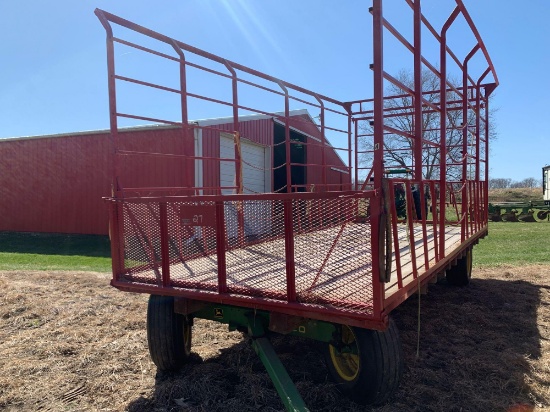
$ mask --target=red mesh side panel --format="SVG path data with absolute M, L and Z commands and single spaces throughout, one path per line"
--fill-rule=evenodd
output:
M 226 292 L 237 295 L 327 306 L 343 310 L 371 314 L 373 297 L 370 240 L 370 224 L 368 220 L 368 200 L 351 197 L 310 199 L 288 199 L 260 198 L 256 200 L 233 200 L 234 196 L 227 196 L 218 201 L 190 200 L 166 201 L 166 233 L 161 230 L 161 207 L 156 202 L 140 203 L 121 202 L 124 222 L 123 235 L 125 272 L 123 276 L 127 281 L 163 285 L 163 267 L 168 266 L 170 276 L 168 286 L 208 292 Z M 168 256 L 170 265 L 163 265 L 162 256 Z
M 124 266 L 126 270 L 126 277 L 131 280 L 153 283 L 160 282 L 161 276 L 160 222 L 159 217 L 159 208 L 157 204 L 136 204 L 122 203 L 122 216 L 124 250 Z
M 296 270 L 296 284 L 298 300 L 304 302 L 327 304 L 341 308 L 372 312 L 372 277 L 370 237 L 370 224 L 362 223 L 360 213 L 365 204 L 358 199 L 340 198 L 305 201 L 295 200 L 293 204 L 296 232 L 294 243 Z
M 168 204 L 168 226 L 172 284 L 186 287 L 210 290 L 216 290 L 218 283 L 218 264 L 216 252 L 215 207 L 215 202 L 179 202 Z
M 255 201 L 225 202 L 225 211 L 227 240 L 228 250 L 226 255 L 227 265 L 227 282 L 229 291 L 253 296 L 286 299 L 286 274 L 285 269 L 286 263 L 283 218 L 283 202 L 275 200 L 253 200 Z M 243 232 L 239 234 L 238 224 L 240 218 L 243 225 Z M 242 212 L 242 217 L 237 216 Z

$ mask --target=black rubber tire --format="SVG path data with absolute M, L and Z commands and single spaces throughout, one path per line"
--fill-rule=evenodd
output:
M 338 370 L 338 362 L 336 358 L 343 355 L 331 344 L 325 345 L 325 359 L 329 373 L 340 391 L 354 401 L 363 405 L 369 404 L 374 405 L 385 403 L 396 391 L 403 373 L 403 355 L 398 330 L 394 322 L 390 320 L 388 329 L 383 332 L 355 327 L 341 326 L 343 333 L 347 327 L 347 333 L 352 332 L 355 340 L 355 346 L 358 351 L 356 369 L 354 374 L 345 379 Z
M 178 371 L 187 361 L 190 354 L 191 346 L 192 328 L 185 316 L 174 312 L 174 297 L 151 295 L 149 299 L 147 314 L 147 335 L 149 351 L 152 360 L 159 370 L 164 371 Z
M 446 279 L 448 283 L 454 286 L 467 286 L 470 282 L 472 271 L 473 256 L 472 252 L 472 248 L 469 248 L 464 256 L 458 260 L 456 265 L 451 267 L 446 273 Z

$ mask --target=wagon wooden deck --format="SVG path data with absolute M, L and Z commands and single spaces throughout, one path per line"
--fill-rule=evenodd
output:
M 370 224 L 350 223 L 344 225 L 297 235 L 294 240 L 295 260 L 295 278 L 297 302 L 326 305 L 368 314 L 372 313 L 373 286 Z M 263 298 L 286 299 L 286 263 L 284 238 L 226 251 L 226 274 L 228 292 Z M 398 238 L 402 288 L 415 281 L 414 266 L 418 276 L 427 270 L 425 257 L 427 248 L 429 268 L 435 263 L 434 235 L 433 228 L 427 225 L 424 238 L 422 225 L 416 223 L 411 234 L 407 225 L 398 224 Z M 218 262 L 215 254 L 172 264 L 170 268 L 171 280 L 174 286 L 205 292 L 218 290 Z M 446 226 L 445 237 L 445 250 L 447 255 L 460 246 L 460 226 Z M 399 291 L 396 254 L 392 251 L 392 272 L 390 281 L 384 285 L 386 298 Z M 159 279 L 158 270 L 149 269 L 145 271 L 133 271 L 123 277 L 128 280 L 154 282 Z M 412 247 L 415 253 L 414 265 Z M 427 245 L 425 250 L 424 239 Z

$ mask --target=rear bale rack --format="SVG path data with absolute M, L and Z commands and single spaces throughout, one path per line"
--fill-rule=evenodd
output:
M 303 336 L 323 343 L 328 371 L 344 394 L 361 403 L 385 403 L 397 389 L 404 365 L 398 331 L 390 316 L 391 311 L 430 283 L 444 276 L 452 284 L 464 286 L 471 280 L 473 246 L 487 234 L 488 204 L 489 97 L 499 81 L 486 48 L 462 0 L 447 1 L 454 8 L 442 27 L 435 27 L 421 11 L 421 1 L 402 0 L 401 12 L 409 11 L 412 37 L 408 38 L 391 25 L 391 13 L 383 14 L 383 1 L 374 0 L 370 12 L 373 18 L 373 99 L 342 101 L 306 89 L 194 47 L 99 9 L 95 12 L 106 31 L 113 185 L 109 204 L 113 286 L 125 291 L 150 294 L 147 318 L 148 342 L 152 359 L 160 370 L 179 370 L 192 350 L 192 324 L 196 317 L 221 322 L 248 333 L 287 410 L 308 410 L 270 344 L 266 332 Z M 383 59 L 388 40 L 401 44 L 412 56 L 411 83 L 407 85 Z M 120 133 L 121 126 L 135 122 L 175 131 L 148 147 Z M 126 49 L 159 63 L 154 78 L 134 78 L 136 63 L 118 60 L 115 51 Z M 131 88 L 166 96 L 173 102 L 162 110 L 142 102 L 138 105 L 125 97 Z M 455 52 L 447 34 L 459 21 L 466 28 L 473 47 L 464 57 Z M 439 44 L 438 60 L 430 62 L 423 53 L 424 36 Z M 205 112 L 228 115 L 215 121 L 192 119 Z M 438 126 L 429 130 L 423 125 L 427 116 L 438 119 Z M 428 90 L 423 82 L 426 73 L 437 81 Z M 410 129 L 395 129 L 395 120 L 408 122 Z M 398 137 L 408 143 L 397 147 L 389 143 Z M 132 173 L 144 167 L 151 171 L 147 175 Z M 471 68 L 474 57 L 485 66 Z

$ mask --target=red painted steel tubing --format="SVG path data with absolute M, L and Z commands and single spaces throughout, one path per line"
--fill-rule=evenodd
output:
M 185 55 L 181 49 L 176 43 L 176 42 L 172 40 L 171 45 L 179 57 L 180 79 L 180 105 L 182 126 L 182 154 L 185 156 L 190 156 L 194 155 L 194 136 L 191 135 L 188 123 L 188 100 L 187 86 L 186 63 L 186 59 Z M 191 181 L 191 178 L 194 174 L 192 162 L 184 162 L 184 166 L 185 174 L 184 178 L 185 186 L 190 188 L 194 186 L 194 182 Z M 193 151 L 191 154 L 190 152 L 191 147 Z
M 235 70 L 228 61 L 224 60 L 224 64 L 225 66 L 231 74 L 232 86 L 232 104 L 233 126 L 233 133 L 238 134 L 240 133 L 239 123 L 239 119 L 238 88 L 237 75 Z M 235 161 L 236 159 L 235 168 L 235 177 L 237 184 L 238 188 L 237 193 L 241 195 L 243 191 L 242 182 L 242 170 L 241 159 L 240 140 L 239 144 L 235 144 L 234 151 Z
M 446 182 L 446 176 L 447 170 L 446 166 L 447 160 L 446 133 L 447 111 L 447 98 L 446 94 L 447 84 L 447 54 L 446 33 L 453 23 L 459 14 L 459 9 L 455 8 L 443 26 L 440 35 L 440 68 L 441 72 L 440 83 L 440 104 L 441 108 L 440 115 L 440 134 L 441 138 L 440 161 L 440 183 Z M 441 209 L 439 219 L 440 238 L 439 243 L 440 250 L 439 253 L 441 259 L 445 257 L 445 210 L 444 206 L 446 202 L 446 190 L 440 190 L 440 201 Z
M 112 174 L 113 178 L 112 185 L 112 191 L 113 193 L 120 190 L 121 186 L 118 180 L 120 167 L 118 157 L 115 152 L 119 146 L 118 137 L 117 109 L 116 100 L 116 85 L 114 59 L 114 54 L 113 33 L 112 28 L 108 20 L 103 13 L 98 13 L 96 8 L 96 14 L 106 31 L 107 65 L 108 79 L 109 101 L 110 134 L 112 149 L 114 155 L 112 161 Z
M 320 105 L 321 111 L 320 115 L 321 131 L 322 146 L 321 147 L 321 164 L 324 165 L 326 164 L 326 158 L 325 151 L 326 147 L 325 128 L 325 110 L 324 103 L 319 96 L 315 95 L 315 99 L 317 100 Z M 323 187 L 327 185 L 326 167 L 322 167 L 322 180 Z M 291 162 L 289 158 L 287 158 L 287 162 Z
M 218 293 L 223 294 L 227 292 L 226 249 L 225 217 L 224 212 L 224 202 L 220 201 L 216 201 L 216 248 L 217 258 L 218 280 Z
M 406 196 L 407 202 L 406 201 L 407 215 L 407 222 L 409 233 L 409 244 L 410 248 L 411 260 L 413 272 L 413 277 L 415 280 L 418 276 L 417 264 L 416 259 L 416 244 L 414 232 L 414 228 L 413 221 L 416 220 L 416 215 L 413 219 L 413 211 L 412 206 L 413 198 L 411 184 L 412 184 L 409 180 L 405 185 Z
M 284 217 L 285 247 L 286 268 L 287 296 L 287 302 L 296 302 L 295 272 L 294 240 L 293 221 L 292 199 L 287 199 L 283 201 Z
M 384 168 L 383 164 L 384 122 L 384 78 L 383 55 L 383 43 L 382 0 L 373 0 L 372 14 L 373 16 L 373 61 L 374 93 L 374 154 L 373 163 L 374 187 L 378 196 L 371 201 L 371 228 L 372 266 L 373 302 L 375 315 L 381 313 L 383 309 L 385 292 L 383 286 L 380 281 L 382 268 L 380 268 L 380 262 L 386 261 L 380 258 L 383 252 L 380 248 L 379 240 L 382 235 L 380 226 L 382 210 L 382 197 L 380 191 L 382 187 L 383 172 Z
M 462 0 L 455 0 L 457 5 L 475 37 L 482 51 L 491 71 L 497 87 L 499 83 L 498 77 L 491 59 L 486 47 L 473 21 Z
M 394 242 L 394 249 L 396 270 L 398 286 L 400 290 L 403 286 L 402 277 L 401 256 L 401 252 L 399 244 L 398 232 L 397 225 L 397 219 L 398 219 L 395 200 L 395 188 L 397 184 L 402 184 L 399 182 L 390 180 L 388 186 L 390 191 L 389 195 L 391 204 L 390 208 L 392 219 L 391 225 L 392 227 L 392 234 Z
M 433 231 L 434 254 L 436 262 L 440 261 L 439 249 L 438 245 L 439 245 L 438 231 L 437 212 L 438 207 L 437 197 L 437 193 L 435 189 L 435 182 L 431 180 L 430 185 L 430 196 L 432 200 L 431 205 Z
M 127 282 L 118 282 L 112 281 L 111 285 L 121 290 L 141 293 L 158 294 L 195 299 L 202 301 L 220 303 L 226 304 L 272 311 L 286 314 L 314 319 L 324 320 L 329 322 L 379 330 L 385 330 L 387 327 L 387 314 L 381 318 L 377 318 L 373 314 L 366 311 L 362 313 L 355 313 L 348 310 L 339 310 L 331 306 L 307 305 L 295 302 L 283 302 L 279 301 L 232 294 L 228 294 L 221 296 L 215 293 L 206 293 L 189 289 L 177 288 L 160 288 L 154 285 L 140 284 L 134 284 Z
M 161 249 L 162 269 L 162 287 L 170 287 L 170 259 L 169 250 L 168 229 L 167 204 L 163 202 L 159 204 L 160 230 Z
M 425 265 L 424 269 L 427 270 L 429 269 L 429 262 L 427 234 L 426 219 L 427 218 L 426 213 L 427 206 L 426 202 L 424 181 L 420 181 L 419 188 L 418 187 L 420 198 L 422 233 L 423 238 L 424 260 L 425 260 L 424 265 Z
M 356 199 L 369 198 L 373 198 L 377 195 L 375 191 L 333 191 L 329 192 L 309 192 L 287 193 L 271 193 L 253 194 L 231 195 L 201 195 L 193 196 L 193 202 L 206 202 L 225 201 L 268 200 L 277 201 L 290 199 L 291 200 L 324 199 L 352 198 Z M 121 199 L 108 197 L 104 199 L 115 202 L 134 203 L 156 203 L 160 201 L 189 201 L 189 196 L 152 196 L 150 197 L 128 197 Z
M 468 171 L 468 162 L 467 158 L 468 150 L 468 127 L 469 123 L 468 114 L 468 83 L 469 79 L 468 70 L 468 63 L 480 48 L 479 42 L 471 50 L 465 58 L 463 62 L 463 101 L 462 106 L 463 110 L 462 117 L 463 126 L 462 135 L 462 151 L 463 155 L 462 168 L 462 178 L 465 182 L 469 180 Z M 471 198 L 471 191 L 464 186 L 461 194 L 462 200 L 462 212 L 465 217 L 462 223 L 462 242 L 467 236 L 468 238 L 470 232 L 469 223 L 470 215 L 469 217 Z
M 423 181 L 422 165 L 423 131 L 423 111 L 422 72 L 421 49 L 422 42 L 421 39 L 421 30 L 422 26 L 421 19 L 421 5 L 420 1 L 415 1 L 414 6 L 413 20 L 414 36 L 414 46 L 413 50 L 414 56 L 414 131 L 415 137 L 413 149 L 414 149 L 414 179 Z
M 154 121 L 158 120 L 128 114 L 118 113 L 116 109 L 116 80 L 133 82 L 146 87 L 153 87 L 169 93 L 182 93 L 182 122 L 163 122 L 181 127 L 184 135 L 183 143 L 192 143 L 191 129 L 187 127 L 188 119 L 185 99 L 198 98 L 233 108 L 233 128 L 235 133 L 239 133 L 238 112 L 244 107 L 239 105 L 238 86 L 240 82 L 272 92 L 285 98 L 285 115 L 273 115 L 274 122 L 285 125 L 285 145 L 287 160 L 285 165 L 287 181 L 285 194 L 238 194 L 234 196 L 194 196 L 195 192 L 192 181 L 193 170 L 187 174 L 186 188 L 152 188 L 130 189 L 136 193 L 121 192 L 122 184 L 114 180 L 113 196 L 141 196 L 126 199 L 126 204 L 143 204 L 148 207 L 155 203 L 161 202 L 160 219 L 162 266 L 162 279 L 156 278 L 159 283 L 156 287 L 164 293 L 173 293 L 177 296 L 191 296 L 189 290 L 184 290 L 189 286 L 182 282 L 178 285 L 170 284 L 169 269 L 169 244 L 166 202 L 216 202 L 216 247 L 218 271 L 218 279 L 213 279 L 212 284 L 198 286 L 206 288 L 193 295 L 199 299 L 209 294 L 208 299 L 219 301 L 234 293 L 248 295 L 244 297 L 235 298 L 232 302 L 238 304 L 247 301 L 254 307 L 272 308 L 276 306 L 284 311 L 290 307 L 293 313 L 301 315 L 310 313 L 305 304 L 299 304 L 300 295 L 296 290 L 294 243 L 294 230 L 298 231 L 303 222 L 297 214 L 298 226 L 294 223 L 293 203 L 302 200 L 314 200 L 312 209 L 323 208 L 326 199 L 338 199 L 348 197 L 352 199 L 370 199 L 370 217 L 373 271 L 372 276 L 373 295 L 372 300 L 372 313 L 352 314 L 354 324 L 361 322 L 379 325 L 384 322 L 384 318 L 395 303 L 399 302 L 415 290 L 417 285 L 404 285 L 401 277 L 400 252 L 396 246 L 395 258 L 398 263 L 396 270 L 398 274 L 398 294 L 385 301 L 385 285 L 379 282 L 387 262 L 382 263 L 385 251 L 384 244 L 378 241 L 385 235 L 382 231 L 384 219 L 390 217 L 385 215 L 383 202 L 390 200 L 392 204 L 386 206 L 394 217 L 391 221 L 394 245 L 398 245 L 397 232 L 397 221 L 395 207 L 394 182 L 390 181 L 390 193 L 386 193 L 386 201 L 383 200 L 383 187 L 385 168 L 389 169 L 393 165 L 384 163 L 384 140 L 389 133 L 398 134 L 414 141 L 412 149 L 407 149 L 409 158 L 404 163 L 415 171 L 410 180 L 404 180 L 409 201 L 407 205 L 409 219 L 408 223 L 411 236 L 411 253 L 414 276 L 418 276 L 419 282 L 426 282 L 429 276 L 437 275 L 434 270 L 444 269 L 450 258 L 456 257 L 454 250 L 446 259 L 445 254 L 445 217 L 447 172 L 457 163 L 462 167 L 463 177 L 456 192 L 462 191 L 462 212 L 459 217 L 457 208 L 457 220 L 463 227 L 461 236 L 464 241 L 459 248 L 461 253 L 464 247 L 469 247 L 476 237 L 486 232 L 487 209 L 472 207 L 481 203 L 485 204 L 487 199 L 488 159 L 488 97 L 498 82 L 490 59 L 486 56 L 489 67 L 475 84 L 468 70 L 468 62 L 475 52 L 481 49 L 485 53 L 485 47 L 462 4 L 462 0 L 456 0 L 457 6 L 441 30 L 439 35 L 421 13 L 420 0 L 405 0 L 413 11 L 413 45 L 384 18 L 382 11 L 383 0 L 374 0 L 372 12 L 374 20 L 373 33 L 374 58 L 372 67 L 374 75 L 374 99 L 370 99 L 344 103 L 314 93 L 274 78 L 192 47 L 99 10 L 96 13 L 104 25 L 107 31 L 109 94 L 113 147 L 118 151 L 117 135 L 117 116 Z M 241 203 L 247 200 L 265 200 L 282 202 L 284 206 L 284 220 L 285 230 L 283 236 L 285 243 L 286 269 L 286 293 L 282 290 L 245 290 L 235 285 L 227 286 L 227 279 L 225 255 L 228 244 L 226 239 L 224 202 L 229 200 Z M 114 65 L 113 42 L 119 40 L 114 38 L 109 21 L 146 35 L 173 46 L 180 58 L 178 59 L 135 45 L 139 49 L 179 62 L 180 66 L 181 90 L 174 89 L 114 74 Z M 292 184 L 292 170 L 295 165 L 291 160 L 291 148 L 290 131 L 295 123 L 289 121 L 290 99 L 308 104 L 321 109 L 320 124 L 320 131 L 322 138 L 319 143 L 305 143 L 308 148 L 322 149 L 320 155 L 322 166 L 304 162 L 304 167 L 308 167 L 313 175 L 321 166 L 323 171 L 319 174 L 316 190 L 322 187 L 323 193 L 298 193 L 298 191 L 311 186 Z M 365 115 L 361 120 L 373 120 L 374 130 L 372 137 L 373 149 L 372 154 L 374 162 L 362 187 L 363 190 L 367 185 L 376 189 L 365 193 L 352 191 L 326 192 L 337 187 L 343 188 L 343 179 L 339 183 L 332 183 L 331 177 L 327 177 L 329 167 L 336 163 L 327 158 L 325 151 L 329 149 L 328 142 L 324 140 L 327 131 L 336 131 L 347 135 L 348 147 L 341 148 L 348 153 L 348 168 L 351 177 L 352 173 L 351 167 L 355 166 L 356 182 L 359 177 L 359 170 L 370 170 L 358 167 L 359 153 L 372 153 L 369 151 L 359 152 L 358 118 L 351 119 L 356 114 Z M 225 102 L 203 96 L 189 94 L 186 89 L 185 70 L 188 65 L 221 76 L 225 79 L 231 78 L 233 97 L 231 102 Z M 414 86 L 406 87 L 403 83 L 384 70 L 384 25 L 387 29 L 386 34 L 392 35 L 412 53 L 414 58 Z M 478 41 L 464 62 L 460 62 L 447 43 L 447 31 L 462 13 Z M 416 267 L 416 249 L 413 222 L 411 184 L 418 184 L 421 191 L 422 226 L 424 258 L 424 272 L 418 273 L 419 268 Z M 456 110 L 462 110 L 464 125 L 461 131 L 463 139 L 460 145 L 464 153 L 456 159 L 449 158 L 447 151 L 455 150 L 452 145 L 447 145 L 446 136 L 449 132 L 460 133 L 460 128 L 446 125 L 447 115 Z M 440 62 L 441 70 L 437 69 L 422 56 L 423 24 L 440 44 Z M 441 149 L 439 180 L 424 180 L 424 166 L 422 162 L 423 150 L 432 150 L 439 145 Z M 434 237 L 433 241 L 436 263 L 430 266 L 428 251 L 426 208 L 426 200 L 423 195 L 427 184 L 432 198 L 433 214 Z M 434 131 L 422 129 L 423 114 L 438 113 L 442 125 L 437 129 L 441 138 L 441 143 L 436 143 L 424 138 L 424 134 Z M 184 50 L 226 66 L 231 75 L 219 72 L 185 61 Z M 447 81 L 447 61 L 449 57 L 454 61 L 462 72 L 463 85 L 460 91 Z M 429 91 L 422 91 L 422 70 L 424 65 L 439 77 L 439 90 Z M 410 133 L 395 129 L 385 123 L 389 118 L 408 116 L 414 118 L 414 125 Z M 237 69 L 277 84 L 282 91 L 273 90 L 238 78 Z M 145 227 L 135 229 L 136 236 L 141 238 L 149 255 L 156 253 L 147 243 L 152 236 L 158 236 L 157 228 Z M 329 111 L 347 116 L 348 126 L 346 131 L 326 124 L 326 116 Z M 190 167 L 195 163 L 192 159 L 199 158 L 206 160 L 213 159 L 188 153 L 193 144 L 183 145 L 183 154 L 175 154 Z M 392 83 L 404 88 L 405 95 L 384 97 L 385 79 Z M 113 256 L 113 271 L 119 274 L 123 273 L 124 257 L 124 250 L 119 248 Z M 341 320 L 347 319 L 342 310 L 331 311 L 329 307 L 320 308 L 318 316 Z M 410 106 L 403 105 L 398 110 L 387 107 L 392 98 L 397 99 L 410 95 L 415 99 Z M 111 220 L 121 225 L 122 216 L 116 215 L 116 211 L 125 207 L 125 203 L 111 199 Z M 135 153 L 117 151 L 114 157 L 113 168 L 113 176 L 118 177 L 118 162 L 122 154 L 138 155 Z M 313 103 L 291 96 L 292 91 L 304 93 L 318 102 Z M 475 132 L 467 127 L 467 117 L 473 111 L 476 115 Z M 481 84 L 482 80 L 492 72 L 496 84 Z M 452 183 L 449 187 L 452 207 L 457 207 Z M 123 249 L 122 232 L 120 226 L 114 230 L 119 238 L 118 242 Z M 327 107 L 328 103 L 332 103 L 345 110 L 344 114 Z M 319 209 L 320 222 L 321 228 L 325 224 L 331 225 Z M 436 104 L 429 102 L 427 96 L 439 96 L 440 102 Z M 236 169 L 241 167 L 237 144 L 235 158 Z M 485 165 L 485 181 L 480 181 L 481 165 Z M 269 299 L 287 300 L 272 307 Z M 475 176 L 468 176 L 468 170 L 475 165 Z M 470 145 L 467 140 L 472 137 L 470 133 L 475 134 L 476 141 Z M 240 241 L 238 246 L 250 245 L 239 235 Z M 239 230 L 243 230 L 245 219 L 239 219 Z M 130 215 L 128 229 L 132 232 L 133 217 Z M 135 278 L 127 277 L 129 281 L 141 282 L 137 274 Z M 264 299 L 255 296 L 256 292 L 265 292 Z M 236 183 L 237 192 L 242 192 L 242 184 Z M 346 144 L 332 146 L 331 150 L 337 150 Z M 354 306 L 352 311 L 359 307 L 357 302 L 347 302 Z M 120 278 L 115 277 L 115 284 L 119 286 L 125 282 L 117 282 Z M 253 112 L 263 113 L 252 108 L 245 108 Z M 475 155 L 468 154 L 475 146 Z M 238 182 L 242 181 L 237 170 L 236 172 Z M 175 286 L 181 287 L 177 292 L 173 292 Z M 481 140 L 486 144 L 485 148 L 481 148 Z M 355 159 L 351 151 L 354 143 Z M 129 42 L 119 41 L 134 48 Z M 353 141 L 352 130 L 355 126 L 355 135 Z M 146 269 L 156 264 L 153 260 Z M 485 149 L 485 157 L 479 152 Z M 188 196 L 175 196 L 175 194 L 184 194 Z M 483 116 L 481 112 L 482 106 L 485 111 Z M 323 270 L 326 259 L 319 272 Z M 153 156 L 162 155 L 153 152 Z M 372 138 L 368 135 L 364 135 L 368 139 Z M 330 305 L 329 298 L 325 302 Z M 480 130 L 484 126 L 484 133 Z M 481 138 L 485 134 L 485 141 Z M 373 176 L 373 183 L 369 181 Z M 341 155 L 342 151 L 336 153 Z
M 113 280 L 119 280 L 119 276 L 124 270 L 123 260 L 124 250 L 120 248 L 123 243 L 121 240 L 119 227 L 118 210 L 121 205 L 111 202 L 109 205 L 109 233 L 112 263 Z
M 220 57 L 211 53 L 207 52 L 171 38 L 110 13 L 100 9 L 96 9 L 95 13 L 101 21 L 110 21 L 116 24 L 145 35 L 160 41 L 171 45 L 173 40 L 182 49 L 224 65 L 226 61 L 235 69 L 245 72 L 263 79 L 277 83 L 279 80 L 263 73 L 245 66 Z M 283 85 L 294 90 L 307 95 L 313 95 L 311 91 L 288 82 L 280 81 Z M 324 95 L 319 95 L 322 99 L 342 107 L 342 102 Z

